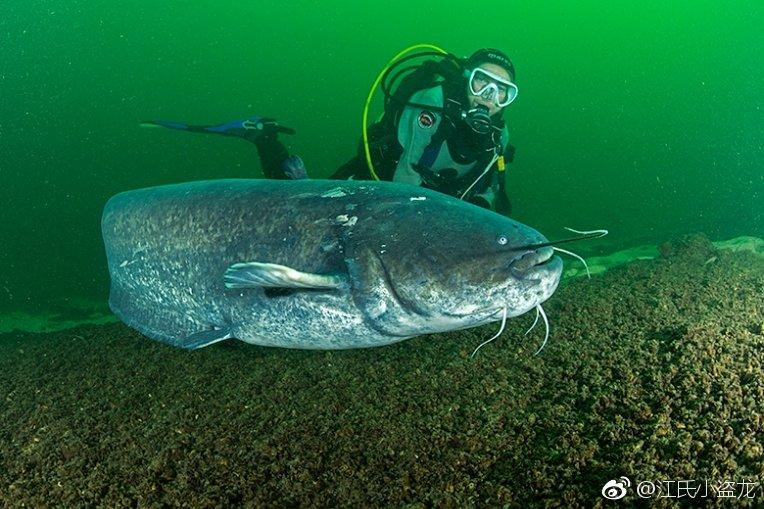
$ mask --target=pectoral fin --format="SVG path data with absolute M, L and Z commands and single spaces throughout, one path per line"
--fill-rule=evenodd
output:
M 194 333 L 184 339 L 181 345 L 183 348 L 192 349 L 196 349 L 208 346 L 217 342 L 232 338 L 231 331 L 227 328 L 207 330 Z
M 329 289 L 337 289 L 343 287 L 343 278 L 333 275 L 325 275 L 302 272 L 283 265 L 254 262 L 245 262 L 231 265 L 226 271 L 224 278 L 226 288 L 278 288 Z

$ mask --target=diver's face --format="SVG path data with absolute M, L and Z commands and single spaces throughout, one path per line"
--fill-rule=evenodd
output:
M 501 111 L 503 108 L 499 107 L 494 100 L 487 100 L 480 96 L 469 94 L 469 100 L 470 108 L 474 108 L 479 105 L 487 108 L 490 116 L 493 116 Z M 480 64 L 479 68 L 483 69 L 491 73 L 511 81 L 511 78 L 507 70 L 500 66 L 492 63 Z

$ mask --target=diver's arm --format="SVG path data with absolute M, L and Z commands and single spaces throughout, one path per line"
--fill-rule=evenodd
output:
M 506 186 L 506 169 L 507 165 L 513 162 L 515 156 L 516 150 L 515 146 L 507 142 L 503 156 L 502 169 L 496 173 L 497 183 L 496 192 L 493 209 L 497 212 L 506 216 L 510 216 L 512 211 L 512 204 L 508 197 Z
M 501 182 L 499 186 L 498 186 L 496 195 L 494 199 L 493 210 L 500 214 L 507 216 L 510 216 L 512 211 L 512 205 L 507 195 L 505 185 Z M 503 173 L 498 175 L 503 179 L 504 175 Z
M 479 192 L 472 195 L 468 200 L 470 203 L 489 209 L 494 209 L 495 198 L 497 194 L 497 188 L 498 184 L 496 178 L 498 173 L 492 167 L 490 177 L 490 184 Z
M 486 191 L 480 195 L 485 201 L 491 204 L 490 208 L 500 214 L 507 216 L 511 215 L 512 207 L 506 191 L 506 165 L 513 161 L 515 153 L 515 147 L 507 142 L 502 158 L 495 162 L 492 170 L 491 181 Z
M 490 209 L 500 214 L 509 216 L 512 208 L 511 203 L 507 196 L 504 181 L 505 172 L 496 171 L 496 168 L 492 168 L 491 180 L 489 185 L 486 189 L 479 193 L 474 195 L 469 199 L 470 203 L 486 208 Z

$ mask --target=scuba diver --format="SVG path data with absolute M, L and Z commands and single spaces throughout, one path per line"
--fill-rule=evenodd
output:
M 517 96 L 514 65 L 505 54 L 495 49 L 480 49 L 464 60 L 431 45 L 418 45 L 400 52 L 381 72 L 369 94 L 364 111 L 363 134 L 358 154 L 331 175 L 331 179 L 385 180 L 420 185 L 508 215 L 511 209 L 504 182 L 505 164 L 513 159 L 514 149 L 508 142 L 508 131 L 502 117 L 503 111 Z M 308 178 L 300 157 L 291 156 L 277 137 L 278 133 L 294 134 L 294 130 L 282 126 L 272 118 L 253 117 L 210 127 L 163 121 L 143 122 L 143 126 L 158 126 L 195 132 L 239 137 L 256 144 L 265 177 L 273 179 Z M 368 108 L 376 88 L 380 82 L 385 96 L 383 116 L 370 126 L 367 122 Z M 417 64 L 401 68 L 404 63 L 421 57 L 434 57 Z M 411 50 L 422 47 L 433 49 L 402 57 Z

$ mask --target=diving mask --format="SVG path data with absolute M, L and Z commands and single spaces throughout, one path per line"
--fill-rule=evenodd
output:
M 488 101 L 493 101 L 498 107 L 502 108 L 508 105 L 516 98 L 518 91 L 517 86 L 507 79 L 477 66 L 470 74 L 468 84 L 469 90 L 472 95 L 480 97 Z

